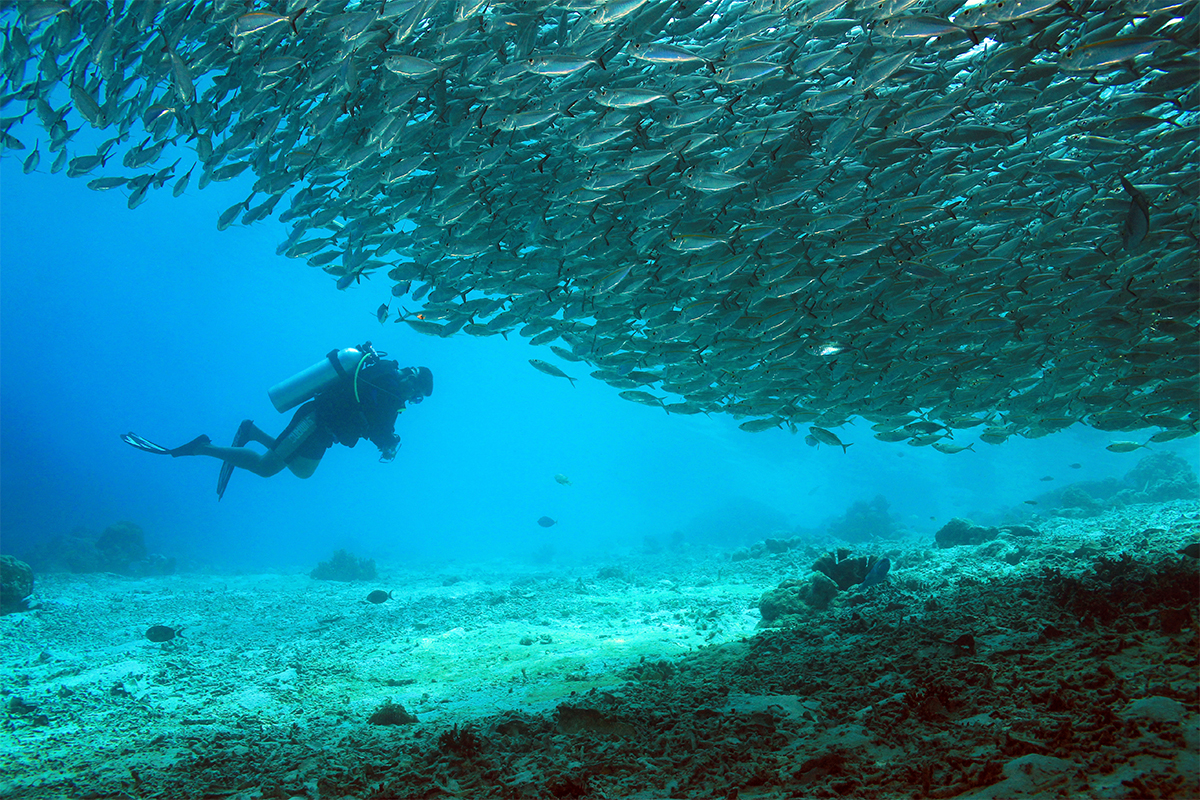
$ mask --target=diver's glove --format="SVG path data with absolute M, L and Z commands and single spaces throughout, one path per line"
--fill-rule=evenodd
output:
M 380 447 L 381 456 L 380 457 L 380 462 L 389 462 L 393 461 L 400 446 L 400 436 L 393 434 L 391 441 L 387 444 Z

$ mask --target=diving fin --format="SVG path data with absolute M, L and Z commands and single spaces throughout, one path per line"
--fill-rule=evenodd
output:
M 177 448 L 169 449 L 131 432 L 120 436 L 123 442 L 145 452 L 161 455 L 169 455 L 173 457 L 196 455 L 199 448 L 212 442 L 207 435 L 202 435 L 191 441 Z
M 119 436 L 124 442 L 140 450 L 154 454 L 167 455 L 171 455 L 171 450 L 141 437 L 134 433 L 130 432 Z
M 244 420 L 239 426 L 232 443 L 232 447 L 241 447 L 246 445 L 251 439 L 250 433 L 254 426 L 252 420 Z M 225 490 L 235 468 L 231 462 L 223 462 L 220 470 L 217 487 L 218 502 L 222 499 Z
M 188 456 L 197 455 L 198 448 L 211 444 L 211 439 L 206 435 L 200 435 L 195 439 L 181 446 L 168 451 L 172 457 Z

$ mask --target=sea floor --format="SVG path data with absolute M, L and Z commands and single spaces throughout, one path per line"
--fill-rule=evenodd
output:
M 320 581 L 298 574 L 189 574 L 137 579 L 108 575 L 38 575 L 34 611 L 0 617 L 0 797 L 9 798 L 601 798 L 1200 798 L 1199 561 L 1175 551 L 1200 537 L 1200 503 L 1131 506 L 1086 520 L 1053 518 L 1036 525 L 1037 535 L 939 550 L 929 541 L 887 541 L 851 549 L 892 559 L 890 579 L 872 590 L 842 592 L 828 610 L 792 618 L 781 628 L 759 628 L 758 597 L 786 579 L 806 576 L 824 548 L 811 546 L 738 562 L 717 550 L 690 550 L 560 565 L 499 563 L 380 567 L 381 579 L 367 584 Z M 386 703 L 401 704 L 417 721 L 384 726 L 368 721 Z M 151 643 L 144 631 L 159 624 L 183 628 L 174 641 Z M 364 598 L 373 589 L 392 590 L 392 600 L 374 605 Z

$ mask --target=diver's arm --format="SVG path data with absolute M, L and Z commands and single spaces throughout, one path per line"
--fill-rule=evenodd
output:
M 380 449 L 382 461 L 390 461 L 394 458 L 400 445 L 400 437 L 393 431 L 398 414 L 398 410 L 386 411 L 376 408 L 368 418 L 370 428 L 366 437 Z

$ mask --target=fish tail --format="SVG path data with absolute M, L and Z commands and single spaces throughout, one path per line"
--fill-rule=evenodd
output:
M 1070 16 L 1078 21 L 1086 21 L 1086 18 L 1081 15 L 1073 9 L 1067 0 L 1063 0 L 1054 6 L 1062 10 Z
M 289 24 L 294 34 L 298 35 L 297 23 L 300 17 L 306 12 L 307 8 L 303 6 L 300 9 L 288 17 Z

